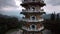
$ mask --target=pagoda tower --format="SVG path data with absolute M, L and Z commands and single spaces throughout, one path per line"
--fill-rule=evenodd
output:
M 21 20 L 23 23 L 22 27 L 23 33 L 24 34 L 42 34 L 42 32 L 44 29 L 44 28 L 43 24 L 42 24 L 44 20 L 41 16 L 41 15 L 45 13 L 43 9 L 40 8 L 43 7 L 45 4 L 43 0 L 22 0 L 22 2 L 21 6 L 25 8 L 26 9 L 22 9 L 21 15 L 22 14 L 26 16 Z

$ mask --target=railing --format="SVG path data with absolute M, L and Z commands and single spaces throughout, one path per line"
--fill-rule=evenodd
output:
M 23 12 L 45 12 L 42 10 L 33 10 L 35 11 L 30 10 L 26 10 L 22 9 Z
M 43 19 L 37 19 L 33 20 L 29 19 L 22 19 L 22 21 L 31 22 L 40 22 L 45 20 Z
M 21 28 L 28 31 L 40 31 L 44 29 L 44 26 L 41 27 L 37 29 L 38 28 L 34 29 L 27 28 L 24 26 Z

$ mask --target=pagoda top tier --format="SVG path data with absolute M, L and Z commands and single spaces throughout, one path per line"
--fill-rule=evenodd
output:
M 40 2 L 44 3 L 44 1 L 42 0 L 22 0 L 23 3 L 34 2 Z
M 37 5 L 44 6 L 45 4 L 43 0 L 22 0 L 22 5 L 21 3 L 22 6 L 33 5 Z

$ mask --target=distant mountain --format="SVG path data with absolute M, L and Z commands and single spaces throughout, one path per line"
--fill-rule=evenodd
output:
M 45 14 L 41 16 L 43 17 L 42 18 L 46 19 L 50 19 L 51 15 L 52 14 Z
M 0 17 L 9 18 L 11 17 L 9 16 L 0 14 Z
M 18 19 L 19 21 L 23 18 L 22 17 L 18 16 L 11 16 L 0 14 L 0 18 L 14 18 L 14 17 Z
M 43 17 L 42 18 L 46 19 L 50 19 L 51 18 L 51 14 L 45 14 L 41 16 Z M 57 14 L 55 14 L 55 18 L 57 18 Z M 60 17 L 60 13 L 58 13 L 59 15 L 59 19 Z

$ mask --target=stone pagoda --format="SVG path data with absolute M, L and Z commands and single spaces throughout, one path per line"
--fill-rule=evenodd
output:
M 24 34 L 42 34 L 42 32 L 44 29 L 44 27 L 42 23 L 44 20 L 41 16 L 41 15 L 45 13 L 43 9 L 40 8 L 43 7 L 45 4 L 43 0 L 22 0 L 22 2 L 21 6 L 25 8 L 26 9 L 22 9 L 21 15 L 22 14 L 26 16 L 21 20 L 23 23 L 22 27 L 23 33 Z

